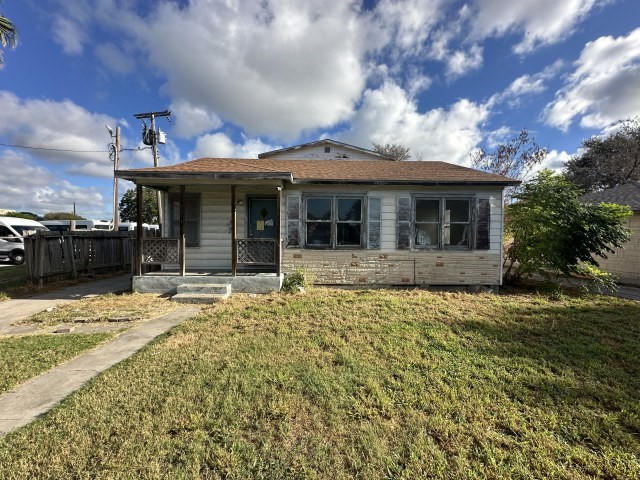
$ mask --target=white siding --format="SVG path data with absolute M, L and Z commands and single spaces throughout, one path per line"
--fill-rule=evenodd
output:
M 186 248 L 186 268 L 191 269 L 231 269 L 231 218 L 230 189 L 201 192 L 201 228 L 200 247 Z M 189 188 L 188 192 L 195 191 Z
M 380 158 L 381 157 L 354 149 L 332 145 L 316 145 L 287 151 L 267 157 L 270 160 L 301 160 L 305 159 L 320 160 L 370 160 L 391 161 Z M 330 153 L 325 152 L 325 146 L 330 148 Z

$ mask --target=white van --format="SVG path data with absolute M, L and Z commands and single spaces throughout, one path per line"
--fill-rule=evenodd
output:
M 9 259 L 16 265 L 23 263 L 25 258 L 24 253 L 24 244 L 23 237 L 39 230 L 48 231 L 47 227 L 36 221 L 21 218 L 11 217 L 0 217 L 0 261 Z
M 94 221 L 90 220 L 44 220 L 40 222 L 51 231 L 65 232 L 70 231 L 72 226 L 72 222 L 75 222 L 75 231 L 88 231 L 94 229 Z

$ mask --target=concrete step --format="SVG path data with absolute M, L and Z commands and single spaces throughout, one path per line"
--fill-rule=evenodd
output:
M 231 291 L 231 284 L 198 284 L 195 283 L 191 284 L 183 284 L 176 287 L 177 294 L 202 294 L 223 295 L 228 296 Z
M 173 296 L 171 298 L 172 301 L 185 304 L 212 304 L 224 299 L 224 298 L 228 297 L 228 294 L 222 295 L 202 293 L 181 293 Z

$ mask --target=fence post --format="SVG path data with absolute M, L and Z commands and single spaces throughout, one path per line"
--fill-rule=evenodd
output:
M 36 241 L 36 246 L 38 254 L 38 286 L 41 287 L 43 286 L 44 270 L 44 262 L 46 242 L 44 238 L 39 231 L 37 232 Z
M 68 235 L 62 238 L 66 240 L 67 248 L 67 255 L 68 255 L 71 268 L 71 273 L 74 280 L 78 278 L 78 276 L 75 258 L 75 253 L 74 236 Z

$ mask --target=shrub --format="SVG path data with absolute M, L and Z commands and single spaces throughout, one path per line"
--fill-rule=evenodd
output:
M 307 288 L 312 285 L 313 281 L 311 275 L 302 268 L 297 268 L 294 272 L 285 274 L 285 277 L 282 284 L 281 290 L 287 293 L 294 293 L 302 289 Z

